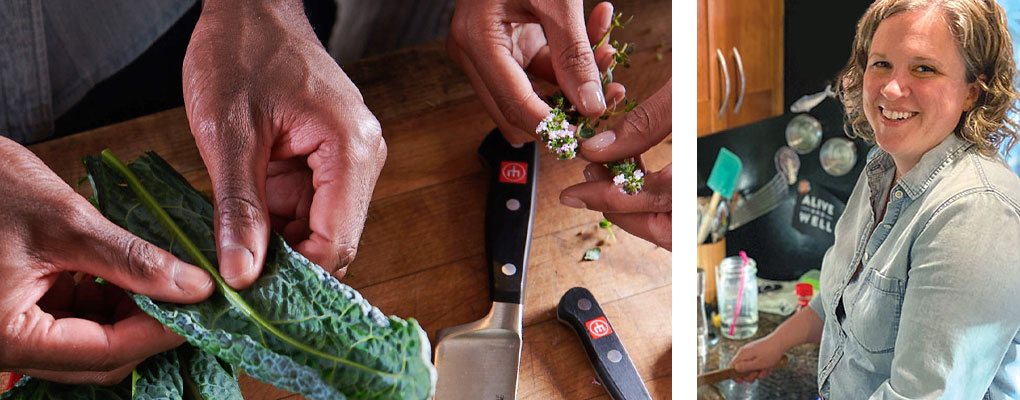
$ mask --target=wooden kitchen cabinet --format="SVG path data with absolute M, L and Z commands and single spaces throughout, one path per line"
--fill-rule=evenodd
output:
M 702 136 L 721 130 L 746 124 L 782 114 L 783 110 L 783 54 L 784 0 L 698 0 L 697 61 L 698 82 L 697 87 L 697 135 Z

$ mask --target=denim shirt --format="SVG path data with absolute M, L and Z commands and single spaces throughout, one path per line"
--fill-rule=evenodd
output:
M 3 0 L 0 4 L 0 82 L 0 134 L 24 144 L 40 141 L 53 133 L 53 120 L 79 101 L 92 87 L 125 66 L 144 51 L 194 4 L 196 0 Z
M 826 253 L 822 263 L 819 295 L 809 304 L 824 323 L 818 362 L 818 386 L 823 399 L 900 399 L 904 398 L 995 399 L 1020 399 L 1020 336 L 1020 180 L 1000 158 L 983 157 L 974 146 L 950 134 L 892 186 L 895 168 L 891 155 L 879 149 L 870 157 L 836 226 L 834 244 Z M 888 197 L 884 218 L 876 223 L 876 212 Z

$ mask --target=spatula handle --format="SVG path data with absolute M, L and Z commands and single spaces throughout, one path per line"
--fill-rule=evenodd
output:
M 485 228 L 485 243 L 487 263 L 490 274 L 490 296 L 492 301 L 521 304 L 534 217 L 534 208 L 537 183 L 538 154 L 536 143 L 532 142 L 516 147 L 506 142 L 499 130 L 492 130 L 479 148 L 479 152 L 490 171 L 489 187 L 486 205 Z

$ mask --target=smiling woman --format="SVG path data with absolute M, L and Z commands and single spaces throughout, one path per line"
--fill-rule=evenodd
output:
M 822 261 L 819 296 L 770 335 L 741 349 L 731 363 L 748 381 L 765 376 L 784 351 L 800 343 L 820 341 L 818 383 L 821 398 L 1017 398 L 1020 394 L 1016 373 L 1020 350 L 1020 297 L 1012 292 L 1020 283 L 1020 271 L 1015 266 L 1020 253 L 1020 182 L 996 151 L 1010 147 L 1017 138 L 1017 123 L 1006 115 L 1015 111 L 1018 95 L 1012 80 L 1016 70 L 1004 13 L 994 2 L 981 0 L 878 0 L 866 11 L 858 26 L 850 61 L 838 78 L 838 95 L 846 110 L 846 134 L 877 143 L 835 228 L 835 240 Z

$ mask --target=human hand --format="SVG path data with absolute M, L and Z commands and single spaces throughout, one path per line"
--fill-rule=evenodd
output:
M 595 5 L 586 27 L 584 19 L 582 2 L 578 0 L 554 0 L 538 1 L 516 0 L 503 1 L 487 0 L 459 0 L 456 6 L 447 41 L 447 50 L 450 56 L 463 70 L 484 106 L 507 140 L 513 143 L 523 143 L 539 138 L 534 129 L 551 109 L 534 91 L 525 71 L 559 86 L 565 96 L 585 116 L 593 118 L 605 113 L 606 103 L 598 72 L 607 68 L 615 51 L 610 45 L 603 45 L 593 52 L 591 48 L 608 31 L 613 15 L 613 7 L 608 1 Z M 626 90 L 618 83 L 611 83 L 606 89 L 610 98 L 621 98 Z
M 671 163 L 658 172 L 646 173 L 644 186 L 640 192 L 634 195 L 625 194 L 612 182 L 613 176 L 602 163 L 634 157 L 640 159 L 640 155 L 663 140 L 671 131 L 671 79 L 652 96 L 625 115 L 617 131 L 604 131 L 581 143 L 580 154 L 592 163 L 583 170 L 586 182 L 563 189 L 560 195 L 560 202 L 567 206 L 603 212 L 606 218 L 626 231 L 671 251 L 671 178 Z
M 361 94 L 319 42 L 306 19 L 300 1 L 266 1 L 226 2 L 206 1 L 185 55 L 183 78 L 185 108 L 196 143 L 209 172 L 214 193 L 215 228 L 220 272 L 227 283 L 237 289 L 248 287 L 258 276 L 264 261 L 270 226 L 306 257 L 340 279 L 355 256 L 372 192 L 386 157 L 386 148 L 378 121 L 365 105 Z
M 750 342 L 739 349 L 729 364 L 738 372 L 747 373 L 739 377 L 733 378 L 738 383 L 752 382 L 758 379 L 764 379 L 770 374 L 773 368 L 782 358 L 784 351 L 780 346 L 772 342 L 773 341 L 767 337 Z
M 0 171 L 0 197 L 5 200 L 0 212 L 0 289 L 0 369 L 58 382 L 112 384 L 121 380 L 141 361 L 154 354 L 180 345 L 184 340 L 138 309 L 121 288 L 163 301 L 186 303 L 201 301 L 213 292 L 213 281 L 206 272 L 135 236 L 104 218 L 98 210 L 74 191 L 27 149 L 0 136 L 0 157 L 6 164 Z M 101 277 L 110 283 L 102 285 L 86 280 L 76 286 L 70 276 L 75 271 Z

